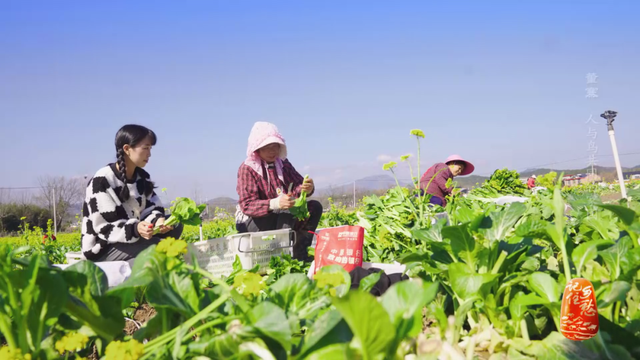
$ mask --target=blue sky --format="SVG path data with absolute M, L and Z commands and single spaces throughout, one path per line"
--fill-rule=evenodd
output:
M 322 187 L 380 173 L 383 162 L 417 150 L 409 131 L 418 127 L 428 135 L 422 143 L 422 170 L 456 152 L 476 164 L 476 174 L 487 175 L 497 168 L 521 169 L 561 162 L 556 166 L 580 168 L 587 164 L 589 140 L 587 120 L 592 113 L 596 121 L 599 165 L 612 165 L 611 144 L 599 114 L 608 109 L 617 110 L 616 137 L 620 154 L 640 153 L 638 95 L 640 52 L 638 5 L 633 2 L 573 1 L 453 1 L 439 4 L 423 1 L 200 1 L 183 2 L 167 1 L 3 1 L 0 8 L 0 137 L 1 167 L 0 186 L 35 186 L 40 175 L 89 176 L 116 156 L 112 139 L 120 125 L 136 122 L 151 127 L 160 138 L 147 168 L 160 187 L 168 187 L 171 196 L 191 196 L 196 188 L 206 197 L 234 196 L 237 168 L 244 159 L 248 134 L 254 121 L 271 121 L 278 126 L 288 142 L 290 159 L 303 175 L 307 173 Z M 586 98 L 586 73 L 597 73 L 597 98 Z M 623 166 L 640 165 L 640 154 L 621 156 Z M 402 166 L 400 177 L 409 177 Z

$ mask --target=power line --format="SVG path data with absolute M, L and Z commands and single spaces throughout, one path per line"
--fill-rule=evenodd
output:
M 39 187 L 0 187 L 0 190 L 18 190 L 35 189 L 42 189 Z

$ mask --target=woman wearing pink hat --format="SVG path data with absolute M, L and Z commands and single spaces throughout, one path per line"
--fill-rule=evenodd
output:
M 292 227 L 296 232 L 296 243 L 293 250 L 293 258 L 309 261 L 307 250 L 313 239 L 313 235 L 309 232 L 315 232 L 321 217 L 323 210 L 321 203 L 315 200 L 308 200 L 307 205 L 310 217 L 301 223 L 288 210 L 293 206 L 303 190 L 311 197 L 315 189 L 313 180 L 309 178 L 305 180 L 287 159 L 287 149 L 285 141 L 275 125 L 267 122 L 255 122 L 249 137 L 246 158 L 239 168 L 237 178 L 237 191 L 239 198 L 236 213 L 236 229 L 241 233 L 266 231 Z
M 432 195 L 430 202 L 442 206 L 446 206 L 446 196 L 451 195 L 453 188 L 446 185 L 447 181 L 457 176 L 462 176 L 471 174 L 474 170 L 474 165 L 463 159 L 458 155 L 452 155 L 448 157 L 444 163 L 437 163 L 425 172 L 420 181 L 420 186 L 423 192 Z

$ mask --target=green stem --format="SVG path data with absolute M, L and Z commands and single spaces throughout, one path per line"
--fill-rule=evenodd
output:
M 390 170 L 392 173 L 395 181 L 398 187 L 398 188 L 402 188 L 401 187 L 393 169 L 390 169 Z M 402 192 L 401 194 L 403 197 L 404 199 L 404 195 Z
M 473 329 L 476 325 L 477 327 L 477 323 L 473 315 L 476 313 L 474 310 L 473 310 L 468 313 L 467 320 L 469 324 L 471 329 Z
M 230 316 L 232 317 L 227 317 L 213 321 L 208 322 L 204 324 L 193 330 L 183 337 L 182 340 L 183 342 L 187 340 L 202 331 L 215 326 L 235 319 L 239 319 L 241 317 L 237 316 Z
M 9 298 L 12 309 L 16 310 L 13 315 L 15 316 L 14 321 L 16 322 L 18 330 L 18 344 L 13 343 L 15 348 L 20 348 L 22 352 L 26 354 L 29 350 L 27 338 L 27 328 L 23 322 L 22 315 L 19 309 L 22 308 L 19 303 L 12 285 L 10 281 L 7 281 L 7 291 L 9 295 Z
M 402 197 L 404 202 L 407 202 L 413 209 L 415 215 L 418 216 L 418 212 L 414 205 L 412 201 L 407 201 L 406 197 L 404 196 L 404 192 L 402 191 L 402 187 L 401 187 L 393 169 L 390 169 L 391 173 L 392 173 L 398 188 L 399 188 L 400 192 L 400 194 Z
M 162 319 L 162 325 L 163 333 L 165 333 L 168 331 L 169 331 L 168 325 L 167 313 L 165 309 L 159 309 Z
M 185 263 L 184 265 L 188 270 L 199 273 L 200 274 L 210 280 L 214 284 L 222 287 L 224 291 L 230 291 L 231 287 L 223 280 L 217 277 L 205 270 L 197 266 L 190 265 Z M 195 265 L 198 262 L 194 262 Z
M 526 341 L 530 341 L 530 339 L 528 331 L 527 323 L 525 318 L 522 318 L 520 322 L 520 328 L 522 335 L 522 336 Z
M 563 264 L 565 276 L 567 282 L 571 280 L 571 273 L 569 265 L 568 256 L 566 249 L 566 246 L 564 240 L 564 234 L 562 237 L 562 247 L 561 252 L 562 250 Z
M 418 174 L 419 180 L 421 175 L 420 170 L 420 152 L 421 154 L 420 147 L 420 140 L 418 136 L 416 136 L 416 138 L 418 146 L 417 145 L 418 149 L 417 158 L 418 159 L 417 166 Z M 419 184 L 418 182 L 418 186 L 419 188 Z
M 3 316 L 0 320 L 0 331 L 4 336 L 7 342 L 7 345 L 11 348 L 16 348 L 15 338 L 13 336 L 12 330 L 9 324 L 4 320 L 6 320 Z
M 415 184 L 414 177 L 411 164 L 409 160 L 407 158 L 408 165 L 410 170 L 410 174 L 412 182 L 412 183 L 417 190 L 419 188 L 419 184 Z
M 475 335 L 471 335 L 473 336 L 470 336 L 469 341 L 467 345 L 466 352 L 466 359 L 468 360 L 472 360 L 474 359 L 475 341 Z
M 298 315 L 300 319 L 305 319 L 311 314 L 316 311 L 316 310 L 321 309 L 330 304 L 330 301 L 325 298 L 327 297 L 323 297 L 317 302 L 312 303 L 299 311 Z
M 508 255 L 506 251 L 503 250 L 500 255 L 494 266 L 491 271 L 491 274 L 497 274 L 500 269 L 500 268 Z
M 230 294 L 225 294 L 220 296 L 217 300 L 213 302 L 180 326 L 176 327 L 170 331 L 150 341 L 146 344 L 143 359 L 151 355 L 154 350 L 173 339 L 181 328 L 190 328 L 194 325 L 208 316 L 208 314 L 216 309 L 226 301 L 228 300 Z
M 557 331 L 560 331 L 561 327 L 560 322 L 560 315 L 556 316 L 553 316 L 554 323 L 556 326 Z M 554 314 L 554 313 L 550 307 L 548 308 L 551 313 Z
M 567 282 L 571 280 L 571 271 L 569 265 L 569 260 L 568 255 L 566 249 L 566 229 L 564 213 L 565 211 L 564 207 L 565 203 L 562 199 L 560 188 L 557 186 L 554 192 L 554 204 L 555 226 L 557 233 L 559 246 L 561 250 L 563 261 L 564 272 L 565 276 Z
M 615 324 L 619 325 L 619 318 L 621 303 L 621 301 L 617 301 L 614 307 L 613 320 Z
M 16 348 L 19 346 L 16 343 L 13 332 L 12 333 L 11 321 L 16 319 L 11 319 L 11 315 L 7 314 L 6 316 L 0 314 L 0 331 L 5 337 L 7 344 L 10 348 Z M 5 284 L 7 291 L 9 295 L 9 299 L 12 309 L 19 309 L 19 307 L 13 305 L 13 290 L 9 279 L 4 276 L 2 279 Z

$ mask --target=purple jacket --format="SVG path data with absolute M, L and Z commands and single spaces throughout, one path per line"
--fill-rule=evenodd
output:
M 437 163 L 425 172 L 420 181 L 420 188 L 425 190 L 426 193 L 436 196 L 442 199 L 443 203 L 442 207 L 446 206 L 445 196 L 450 195 L 453 189 L 452 187 L 447 188 L 446 184 L 449 179 L 453 179 L 453 175 L 448 166 L 444 163 Z

